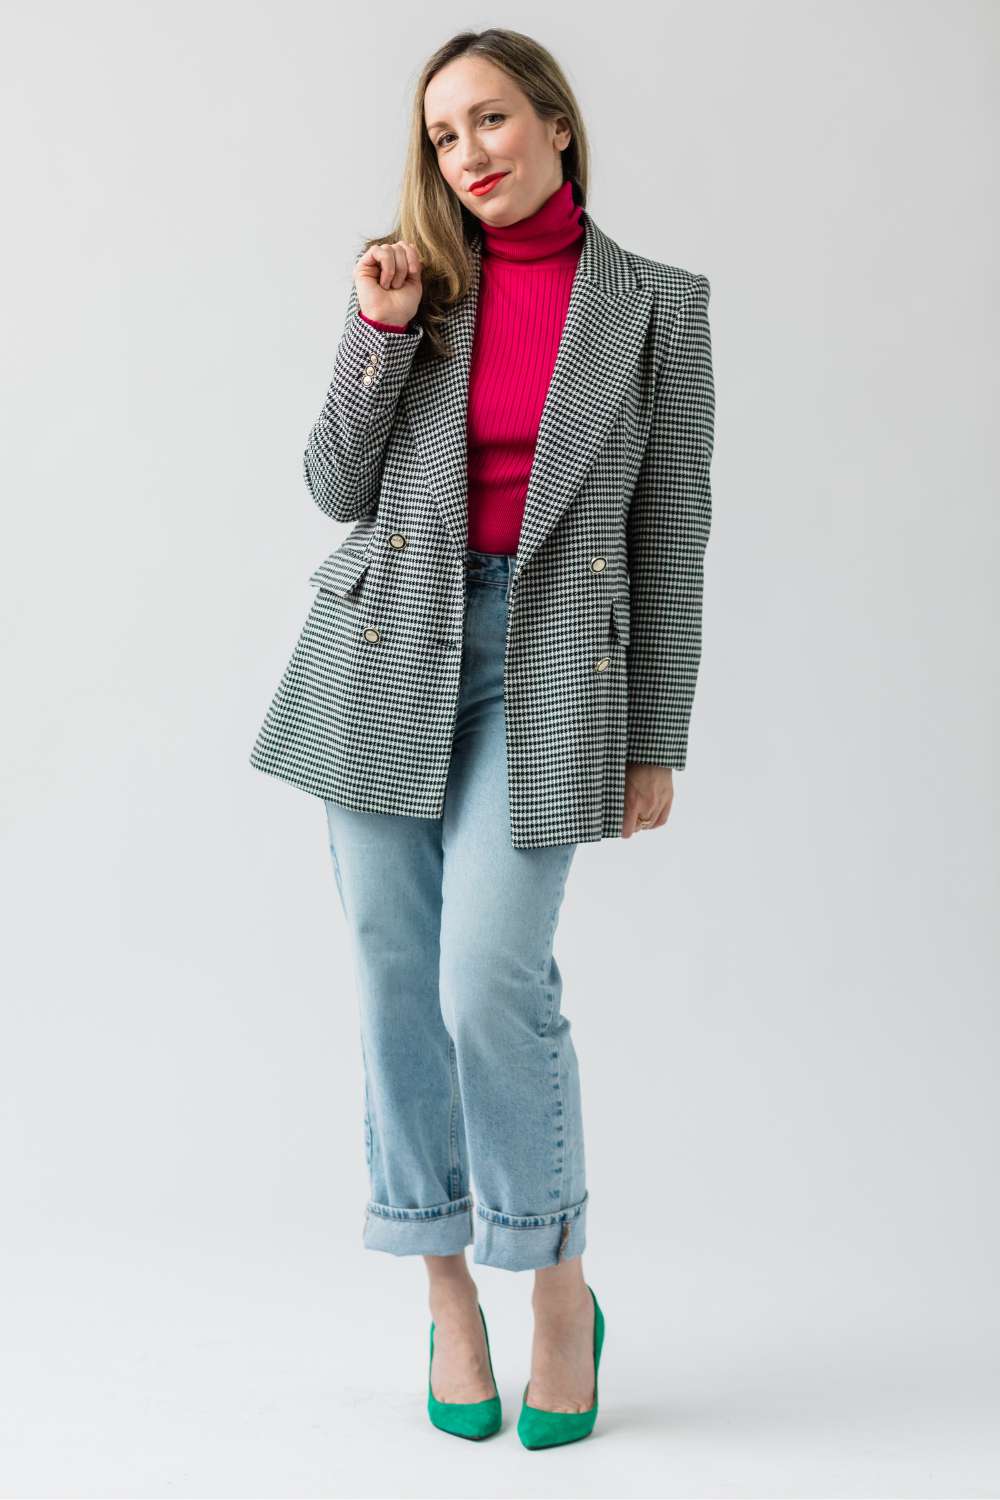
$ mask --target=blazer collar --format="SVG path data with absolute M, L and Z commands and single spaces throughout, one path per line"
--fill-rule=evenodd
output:
M 584 211 L 584 233 L 552 376 L 542 411 L 517 554 L 518 565 L 522 567 L 541 544 L 580 489 L 610 429 L 629 380 L 633 380 L 647 333 L 654 293 L 638 281 L 624 250 Z M 420 361 L 412 366 L 401 399 L 445 527 L 463 556 L 467 543 L 467 419 L 468 387 L 482 257 L 481 236 L 472 246 L 473 270 L 469 289 L 449 313 L 441 328 L 453 352 L 452 359 Z

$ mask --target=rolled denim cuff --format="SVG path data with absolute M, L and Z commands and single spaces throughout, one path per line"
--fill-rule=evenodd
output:
M 363 1247 L 399 1255 L 452 1255 L 460 1252 L 473 1241 L 471 1195 L 462 1198 L 420 1209 L 403 1209 L 369 1201 L 366 1207 L 363 1240 Z
M 576 1204 L 549 1214 L 530 1216 L 512 1216 L 475 1204 L 473 1262 L 515 1271 L 535 1269 L 557 1264 L 583 1253 L 586 1245 L 586 1215 L 589 1193 Z

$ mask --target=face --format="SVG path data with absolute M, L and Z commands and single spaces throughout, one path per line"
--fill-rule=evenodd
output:
M 527 97 L 510 77 L 485 58 L 466 56 L 454 59 L 434 76 L 424 94 L 424 121 L 441 174 L 466 208 L 480 220 L 499 226 L 512 224 L 536 211 L 563 181 L 561 153 L 572 137 L 565 117 L 556 122 L 539 119 Z M 504 174 L 485 194 L 471 192 L 471 185 L 498 172 Z

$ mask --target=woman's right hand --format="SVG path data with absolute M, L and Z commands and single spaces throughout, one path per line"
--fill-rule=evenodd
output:
M 374 321 L 406 326 L 416 313 L 422 296 L 422 262 L 415 246 L 409 242 L 398 241 L 391 244 L 374 245 L 364 252 L 355 265 L 353 274 L 360 312 Z

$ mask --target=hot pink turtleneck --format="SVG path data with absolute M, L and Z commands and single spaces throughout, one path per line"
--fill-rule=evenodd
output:
M 540 419 L 551 378 L 584 233 L 581 208 L 573 202 L 572 183 L 567 179 L 535 212 L 511 225 L 494 226 L 482 221 L 483 253 L 469 384 L 467 420 L 468 484 L 468 546 L 478 550 L 512 555 L 517 549 Z M 405 332 L 408 327 L 366 320 L 386 332 Z

